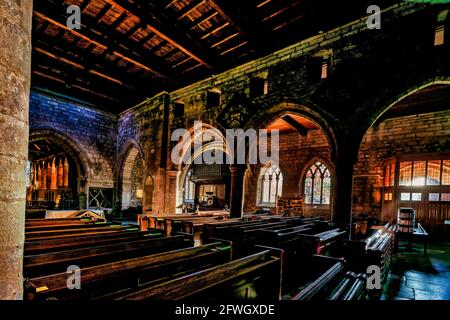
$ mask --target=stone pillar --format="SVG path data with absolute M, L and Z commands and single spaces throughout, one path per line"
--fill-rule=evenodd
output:
M 231 178 L 230 203 L 230 218 L 241 218 L 243 213 L 243 203 L 244 189 L 244 185 L 245 165 L 230 165 Z
M 335 160 L 335 178 L 333 191 L 334 195 L 333 210 L 333 221 L 343 226 L 350 226 L 352 222 L 352 205 L 353 183 L 354 164 L 357 158 L 358 151 L 356 150 L 358 143 L 349 138 L 347 144 L 341 143 L 341 149 Z
M 30 84 L 32 1 L 26 0 L 2 0 L 0 4 L 0 132 L 1 139 L 0 148 L 0 300 L 23 299 L 22 263 L 23 257 L 25 204 L 26 188 L 26 164 L 28 152 L 28 117 Z
M 175 170 L 166 170 L 166 192 L 165 197 L 166 195 L 165 204 L 165 213 L 166 211 L 169 215 L 171 214 L 175 214 L 176 212 L 176 208 L 177 186 L 177 176 L 178 172 Z

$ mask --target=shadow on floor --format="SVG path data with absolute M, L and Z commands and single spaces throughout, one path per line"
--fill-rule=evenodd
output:
M 450 300 L 450 243 L 442 243 L 430 244 L 427 255 L 424 255 L 420 244 L 414 244 L 412 250 L 405 250 L 403 243 L 400 243 L 398 252 L 393 258 L 391 266 L 391 270 L 386 284 L 383 291 L 382 300 Z

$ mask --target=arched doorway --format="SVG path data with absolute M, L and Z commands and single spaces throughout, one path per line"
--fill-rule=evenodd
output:
M 86 208 L 87 204 L 87 199 L 86 194 L 88 186 L 88 165 L 82 153 L 71 139 L 57 132 L 50 130 L 43 130 L 31 132 L 29 142 L 29 152 L 27 168 L 27 209 L 38 208 L 45 208 L 61 210 L 73 210 Z
M 119 177 L 119 193 L 118 191 L 121 212 L 129 214 L 141 213 L 143 207 L 144 185 L 144 173 L 143 158 L 141 152 L 136 146 L 132 145 L 128 149 L 124 155 Z
M 145 180 L 144 187 L 143 203 L 144 209 L 144 213 L 149 213 L 153 212 L 153 202 L 154 182 L 153 177 L 149 175 Z
M 398 208 L 403 207 L 413 207 L 416 212 L 416 221 L 420 222 L 429 231 L 439 228 L 445 221 L 450 219 L 450 152 L 448 121 L 450 114 L 448 107 L 448 102 L 450 98 L 450 83 L 439 82 L 426 85 L 412 91 L 393 103 L 380 114 L 372 125 L 366 132 L 360 146 L 358 158 L 355 168 L 353 190 L 353 211 L 357 216 L 370 218 L 384 222 L 395 222 Z
M 230 196 L 230 175 L 229 166 L 226 162 L 226 158 L 228 154 L 227 142 L 221 131 L 207 124 L 197 127 L 195 126 L 190 130 L 186 132 L 179 146 L 180 153 L 179 155 L 183 162 L 178 164 L 176 210 L 177 213 L 186 212 L 195 212 L 198 207 L 200 211 L 221 210 L 230 206 L 229 200 Z M 202 143 L 197 145 L 199 138 Z

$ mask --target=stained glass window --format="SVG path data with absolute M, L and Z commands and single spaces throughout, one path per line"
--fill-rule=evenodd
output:
M 305 179 L 304 189 L 305 203 L 310 204 L 322 204 L 326 205 L 330 204 L 331 188 L 331 175 L 329 169 L 322 163 L 316 160 L 307 171 Z
M 283 175 L 279 167 L 275 165 L 270 165 L 272 166 L 267 166 L 261 169 L 259 180 L 260 189 L 259 196 L 259 203 L 270 204 L 275 204 L 277 196 L 281 196 L 282 194 Z

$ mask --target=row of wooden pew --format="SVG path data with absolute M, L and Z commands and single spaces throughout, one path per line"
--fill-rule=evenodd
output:
M 203 245 L 194 247 L 193 235 L 182 233 L 166 236 L 158 228 L 140 232 L 138 228 L 123 227 L 99 221 L 80 220 L 27 222 L 24 267 L 26 300 L 112 299 L 184 299 L 202 297 L 209 300 L 221 297 L 279 299 L 280 293 L 282 252 L 276 249 L 257 247 L 246 256 L 239 259 L 233 259 L 231 242 L 213 239 Z M 71 289 L 67 285 L 68 277 L 67 268 L 74 265 L 80 268 L 81 290 Z M 114 228 L 114 232 L 104 231 Z M 88 230 L 99 229 L 92 233 Z
M 380 231 L 365 241 L 358 242 L 348 241 L 348 232 L 327 221 L 317 218 L 311 218 L 303 219 L 299 217 L 261 216 L 247 216 L 241 219 L 220 219 L 212 217 L 205 218 L 196 216 L 170 217 L 157 217 L 160 223 L 154 226 L 170 232 L 181 230 L 190 233 L 199 238 L 201 242 L 207 242 L 211 238 L 218 238 L 231 241 L 233 257 L 238 258 L 247 256 L 257 244 L 277 248 L 283 250 L 282 287 L 282 294 L 285 299 L 296 297 L 310 298 L 313 296 L 328 299 L 357 299 L 379 297 L 380 290 L 366 291 L 366 273 L 368 265 L 376 265 L 381 267 L 383 284 L 388 274 L 392 251 L 392 233 Z M 310 270 L 316 270 L 317 262 L 325 256 L 330 257 L 344 258 L 339 263 L 341 267 L 336 269 L 335 277 L 326 277 L 326 269 L 321 275 L 311 274 Z M 299 292 L 305 289 L 305 283 L 315 287 L 313 293 L 320 282 L 327 288 L 334 288 L 334 291 L 318 290 L 318 294 L 304 296 Z M 358 251 L 350 248 L 362 246 L 363 250 Z M 172 225 L 172 229 L 165 229 L 167 225 Z M 371 247 L 365 247 L 367 243 L 372 243 Z M 189 227 L 190 223 L 198 228 Z M 328 281 L 323 281 L 322 275 Z M 178 225 L 178 229 L 173 228 Z M 373 244 L 373 239 L 377 239 Z
M 104 299 L 130 300 L 161 299 L 186 299 L 206 301 L 218 301 L 222 299 L 281 299 L 304 300 L 319 299 L 342 300 L 359 300 L 367 297 L 364 271 L 354 269 L 357 265 L 354 255 L 346 254 L 354 243 L 349 244 L 347 231 L 329 222 L 319 218 L 284 217 L 278 216 L 248 216 L 241 219 L 228 219 L 223 216 L 205 216 L 152 217 L 145 229 L 138 226 L 126 226 L 88 219 L 44 221 L 27 221 L 24 266 L 26 299 L 56 299 L 60 300 L 81 299 L 91 300 Z M 69 266 L 75 266 L 81 270 L 81 289 L 70 289 L 67 283 Z M 385 242 L 368 240 L 379 250 L 387 248 Z M 382 263 L 388 260 L 388 252 L 382 260 L 373 262 Z

